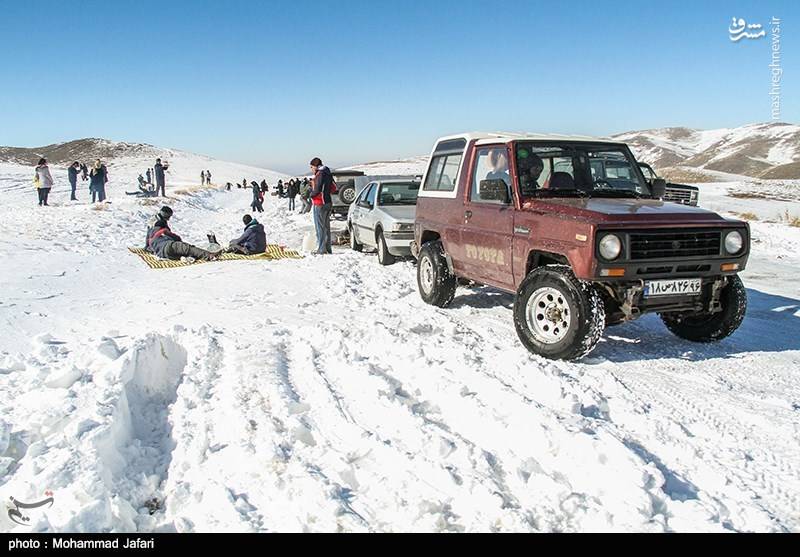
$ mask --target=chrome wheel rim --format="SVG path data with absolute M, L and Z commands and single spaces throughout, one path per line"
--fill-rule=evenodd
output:
M 343 193 L 342 195 L 343 199 L 347 204 L 352 203 L 355 197 L 355 189 L 353 188 L 347 188 Z
M 434 272 L 432 263 L 428 257 L 423 257 L 419 263 L 419 275 L 421 288 L 426 294 L 432 291 L 434 280 Z
M 572 313 L 564 295 L 553 287 L 543 287 L 536 290 L 530 297 L 526 305 L 526 320 L 530 331 L 537 340 L 545 344 L 555 344 L 565 338 L 572 321 Z

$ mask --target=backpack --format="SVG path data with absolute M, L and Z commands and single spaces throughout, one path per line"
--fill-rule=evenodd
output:
M 330 187 L 330 195 L 334 195 L 338 193 L 338 189 L 337 185 L 335 181 L 332 176 L 332 179 Z

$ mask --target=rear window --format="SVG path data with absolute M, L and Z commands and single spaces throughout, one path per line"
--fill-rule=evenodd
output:
M 411 183 L 390 183 L 382 184 L 379 195 L 379 204 L 383 206 L 392 205 L 416 205 L 417 197 L 419 190 L 419 183 L 409 182 Z
M 431 160 L 428 174 L 423 189 L 426 191 L 454 191 L 462 156 L 461 152 L 456 154 L 436 155 Z

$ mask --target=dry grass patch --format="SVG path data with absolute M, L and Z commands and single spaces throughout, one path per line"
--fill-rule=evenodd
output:
M 800 228 L 800 216 L 790 215 L 787 209 L 783 216 L 783 220 L 790 226 Z
M 736 212 L 732 213 L 734 214 L 740 218 L 747 221 L 758 221 L 759 219 L 757 215 L 751 212 L 735 213 Z

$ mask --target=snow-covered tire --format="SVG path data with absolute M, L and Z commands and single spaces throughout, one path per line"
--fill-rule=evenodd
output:
M 338 190 L 338 195 L 340 203 L 344 205 L 349 205 L 355 200 L 356 194 L 355 185 L 347 185 Z
M 423 245 L 419 254 L 417 268 L 417 279 L 420 296 L 426 303 L 440 307 L 445 307 L 451 303 L 454 298 L 456 289 L 456 277 L 450 273 L 444 254 L 443 246 L 438 240 Z
M 605 316 L 603 301 L 595 288 L 590 284 L 576 278 L 569 267 L 564 265 L 548 265 L 534 270 L 523 280 L 517 292 L 513 309 L 515 328 L 522 343 L 531 352 L 550 359 L 572 360 L 586 355 L 596 346 L 604 330 Z
M 721 312 L 690 315 L 684 314 L 660 314 L 661 319 L 669 330 L 678 337 L 695 342 L 712 342 L 720 340 L 732 334 L 741 324 L 745 316 L 747 305 L 746 289 L 738 275 L 730 278 L 727 284 L 720 293 L 720 303 L 722 307 Z
M 363 249 L 363 245 L 357 241 L 355 234 L 355 229 L 351 222 L 349 226 L 350 246 L 353 251 L 361 252 Z
M 378 259 L 379 263 L 383 266 L 387 266 L 393 264 L 396 259 L 388 250 L 385 240 L 384 235 L 382 230 L 379 230 L 376 236 L 376 240 Z

